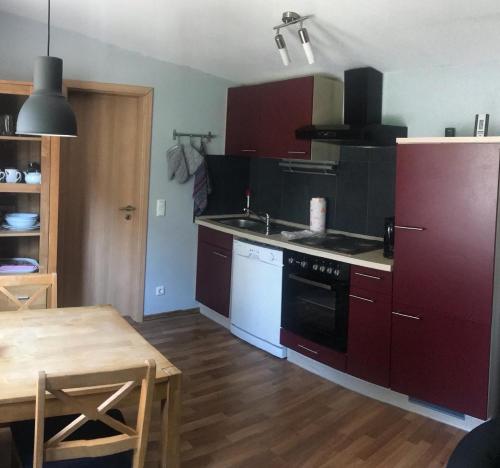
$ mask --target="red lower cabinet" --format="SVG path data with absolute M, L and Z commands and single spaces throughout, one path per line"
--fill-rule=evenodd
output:
M 443 317 L 429 312 L 424 314 L 416 308 L 396 307 L 392 317 L 391 373 L 390 382 L 392 389 L 410 396 L 463 413 L 483 419 L 487 418 L 488 377 L 489 371 L 490 329 L 489 325 Z
M 216 231 L 202 227 L 200 227 L 199 232 L 197 264 L 196 293 L 196 300 L 202 304 L 219 313 L 229 318 L 231 277 L 232 259 L 232 252 L 230 248 L 232 244 L 232 236 Z
M 349 307 L 348 343 L 347 360 L 347 371 L 352 375 L 378 385 L 389 387 L 390 354 L 391 338 L 391 297 L 360 289 L 351 289 Z
M 282 328 L 280 334 L 280 343 L 286 347 L 298 352 L 306 356 L 342 371 L 346 371 L 346 355 L 321 345 L 319 345 Z

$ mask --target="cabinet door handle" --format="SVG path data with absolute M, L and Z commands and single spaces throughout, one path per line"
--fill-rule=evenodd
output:
M 398 229 L 404 230 L 419 231 L 423 231 L 426 229 L 422 227 L 408 226 L 395 225 L 395 228 Z
M 366 274 L 360 273 L 355 272 L 354 274 L 359 276 L 368 278 L 377 280 L 381 280 L 383 278 L 375 276 Z
M 217 256 L 225 259 L 229 258 L 227 256 L 216 251 L 213 251 L 212 253 Z
M 304 151 L 303 151 L 288 151 L 288 154 L 299 154 L 304 155 L 308 153 Z
M 318 353 L 318 351 L 313 350 L 307 347 L 300 344 L 297 345 L 297 346 L 307 351 L 317 355 Z
M 372 303 L 375 303 L 375 300 L 366 298 L 352 294 L 349 294 L 350 297 L 353 298 L 364 301 Z
M 397 316 L 414 320 L 421 320 L 421 318 L 417 316 L 414 316 L 397 312 L 392 312 L 392 314 Z
M 255 149 L 242 149 L 241 152 L 253 152 L 251 153 L 258 151 Z

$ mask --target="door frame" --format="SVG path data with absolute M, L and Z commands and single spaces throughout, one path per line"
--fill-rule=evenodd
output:
M 145 274 L 146 262 L 146 250 L 149 204 L 150 169 L 153 108 L 153 99 L 154 89 L 149 87 L 121 84 L 74 80 L 64 80 L 65 94 L 75 91 L 138 97 L 140 105 L 139 113 L 145 117 L 137 121 L 138 140 L 137 158 L 140 162 L 139 169 L 139 200 L 137 214 L 139 226 L 139 235 L 137 243 L 142 260 L 137 267 L 140 280 L 138 286 L 138 303 L 136 308 L 137 314 L 132 317 L 136 322 L 142 322 L 144 317 Z

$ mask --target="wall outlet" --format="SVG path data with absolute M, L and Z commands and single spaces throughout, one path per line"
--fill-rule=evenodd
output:
M 166 214 L 166 200 L 164 199 L 157 199 L 156 210 L 156 216 L 165 216 Z
M 155 292 L 156 296 L 160 296 L 165 295 L 165 287 L 162 285 L 156 287 Z

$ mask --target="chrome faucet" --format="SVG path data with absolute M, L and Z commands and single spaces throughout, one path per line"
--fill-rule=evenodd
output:
M 250 201 L 251 193 L 250 189 L 246 189 L 246 206 L 243 210 L 243 211 L 248 218 L 252 215 L 253 215 L 258 218 L 265 222 L 266 230 L 266 235 L 269 235 L 270 231 L 270 223 L 271 219 L 270 214 L 266 212 L 262 214 L 259 214 L 250 209 Z

